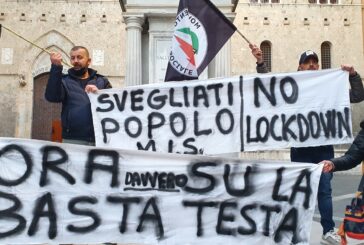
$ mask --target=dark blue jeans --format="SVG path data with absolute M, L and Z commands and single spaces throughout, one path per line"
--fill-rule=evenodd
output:
M 322 173 L 319 184 L 318 191 L 318 206 L 321 217 L 321 224 L 323 228 L 323 234 L 331 230 L 336 226 L 333 220 L 333 214 L 332 195 L 331 180 L 334 174 L 330 173 Z M 313 163 L 317 164 L 323 160 L 328 160 L 334 157 L 334 151 L 333 146 L 329 145 L 329 146 L 308 147 L 300 148 L 291 148 L 291 161 L 298 162 L 302 162 Z

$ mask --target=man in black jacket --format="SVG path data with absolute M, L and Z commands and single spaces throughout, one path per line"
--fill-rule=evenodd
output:
M 331 185 L 332 173 L 325 173 L 321 175 L 318 191 L 318 205 L 321 217 L 321 225 L 323 229 L 321 244 L 340 244 L 340 238 L 334 230 L 335 224 L 333 220 L 332 193 Z M 334 149 L 332 145 L 320 145 L 322 146 L 306 147 L 292 147 L 290 151 L 291 162 L 307 162 L 316 164 L 325 159 L 329 159 L 334 157 Z M 356 103 L 361 102 L 364 98 L 364 89 L 360 75 L 356 72 L 353 66 L 349 65 L 341 65 L 342 69 L 349 72 L 349 80 L 351 87 L 349 92 L 350 96 L 350 103 Z M 301 54 L 298 64 L 298 71 L 311 70 L 319 70 L 319 59 L 317 54 L 311 50 L 307 50 Z M 261 50 L 255 45 L 250 45 L 251 50 L 253 55 L 257 61 L 256 69 L 258 73 L 266 73 L 268 70 L 263 60 L 263 55 Z
M 62 74 L 62 55 L 59 53 L 52 53 L 50 59 L 52 64 L 48 81 L 45 93 L 45 97 L 49 102 L 62 103 L 62 111 L 61 115 L 62 125 L 62 138 L 64 143 L 69 143 L 91 145 L 95 145 L 95 139 L 90 102 L 87 93 L 90 92 L 95 92 L 100 89 L 111 88 L 111 84 L 104 76 L 97 74 L 97 71 L 89 68 L 91 61 L 88 50 L 84 47 L 80 46 L 74 46 L 70 52 L 70 60 L 73 67 L 69 69 L 67 75 Z
M 364 161 L 364 120 L 360 123 L 361 129 L 357 136 L 355 138 L 352 144 L 348 150 L 343 156 L 329 160 L 325 160 L 320 163 L 324 164 L 323 171 L 325 173 L 336 171 L 342 171 L 347 170 L 353 168 L 359 164 L 363 161 Z

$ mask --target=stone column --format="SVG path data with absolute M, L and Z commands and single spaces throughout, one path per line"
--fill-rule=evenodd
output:
M 208 77 L 210 78 L 221 77 L 227 77 L 231 75 L 231 42 L 229 39 L 225 44 L 220 50 L 213 60 L 209 65 Z
M 144 15 L 124 15 L 124 19 L 126 24 L 127 39 L 126 52 L 126 64 L 125 85 L 128 86 L 138 85 L 142 84 L 142 25 L 144 22 Z

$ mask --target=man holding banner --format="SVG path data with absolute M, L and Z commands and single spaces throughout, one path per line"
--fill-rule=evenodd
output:
M 332 173 L 324 172 L 321 176 L 319 185 L 318 196 L 318 205 L 321 217 L 321 224 L 323 228 L 322 244 L 340 244 L 340 238 L 334 230 L 335 224 L 332 217 L 333 215 L 331 180 L 333 176 Z M 334 149 L 332 145 L 321 145 L 323 146 L 305 147 L 292 147 L 290 155 L 292 162 L 307 162 L 318 163 L 326 159 L 332 159 L 334 156 Z M 347 65 L 341 65 L 342 69 L 349 72 L 349 81 L 351 86 L 350 95 L 350 103 L 357 103 L 364 100 L 364 91 L 362 81 L 359 74 L 355 70 L 353 66 Z M 299 61 L 298 71 L 315 70 L 319 70 L 319 62 L 318 55 L 309 49 L 301 54 Z M 257 61 L 257 66 L 256 68 L 258 73 L 267 73 L 268 71 L 263 59 L 262 51 L 255 45 L 250 45 L 253 55 Z
M 87 95 L 88 92 L 95 92 L 99 89 L 111 88 L 111 84 L 109 83 L 108 79 L 101 75 L 97 74 L 97 71 L 89 68 L 91 61 L 88 50 L 84 47 L 80 46 L 76 46 L 71 49 L 70 53 L 72 68 L 68 70 L 68 75 L 62 75 L 62 55 L 59 53 L 52 53 L 50 59 L 52 64 L 48 81 L 45 92 L 45 97 L 49 102 L 58 103 L 62 103 L 62 111 L 61 115 L 62 121 L 62 141 L 65 143 L 70 143 L 88 145 L 94 145 L 95 141 L 94 130 L 92 121 L 92 117 L 89 99 Z

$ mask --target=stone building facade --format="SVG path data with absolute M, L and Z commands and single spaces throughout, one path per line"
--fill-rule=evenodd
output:
M 55 50 L 62 53 L 66 60 L 69 56 L 68 52 L 73 45 L 82 45 L 89 48 L 93 62 L 91 67 L 109 78 L 114 87 L 119 87 L 163 81 L 169 52 L 174 20 L 179 0 L 70 0 L 66 1 L 52 0 L 0 0 L 0 23 L 18 33 L 47 50 Z M 300 53 L 307 49 L 312 49 L 325 57 L 326 64 L 333 68 L 345 63 L 353 64 L 364 77 L 363 34 L 363 19 L 361 2 L 357 0 L 332 0 L 310 3 L 316 0 L 212 0 L 226 16 L 230 18 L 241 32 L 252 42 L 263 46 L 272 71 L 277 72 L 296 71 Z M 0 136 L 9 137 L 38 138 L 36 124 L 51 131 L 50 121 L 44 122 L 44 118 L 50 118 L 44 108 L 49 108 L 42 95 L 50 66 L 49 55 L 42 50 L 26 42 L 3 28 L 0 40 L 0 91 L 2 102 L 0 106 Z M 246 42 L 236 33 L 224 47 L 201 77 L 204 78 L 228 76 L 255 72 L 255 61 Z M 358 130 L 358 122 L 364 115 L 363 105 L 354 105 L 354 129 Z
M 115 88 L 123 86 L 125 67 L 124 59 L 125 55 L 125 27 L 119 2 L 114 1 L 9 1 L 0 0 L 0 23 L 6 27 L 17 33 L 41 47 L 51 51 L 57 51 L 62 53 L 65 60 L 69 58 L 69 50 L 75 45 L 81 45 L 89 48 L 93 62 L 92 67 L 102 74 L 108 77 Z M 30 44 L 3 28 L 0 43 L 1 58 L 0 67 L 0 91 L 2 102 L 0 108 L 0 117 L 2 122 L 0 126 L 0 136 L 8 137 L 36 138 L 34 130 L 39 124 L 41 128 L 47 127 L 47 131 L 51 130 L 50 120 L 45 125 L 43 121 L 48 119 L 47 113 L 38 109 L 43 108 L 39 104 L 45 103 L 43 93 L 46 80 L 42 75 L 46 75 L 50 68 L 49 54 Z M 35 99 L 36 91 L 39 91 Z
M 272 2 L 272 0 L 258 0 L 254 3 L 248 0 L 238 2 L 234 24 L 253 42 L 259 45 L 263 43 L 271 51 L 271 68 L 273 72 L 297 71 L 299 55 L 304 51 L 310 49 L 315 50 L 323 62 L 323 54 L 326 59 L 326 64 L 321 64 L 321 68 L 328 64 L 330 68 L 336 68 L 343 64 L 352 64 L 360 74 L 364 77 L 362 3 L 357 0 L 348 1 L 344 0 L 296 0 L 277 0 L 281 3 L 261 3 L 264 2 Z M 235 34 L 232 39 L 232 53 L 231 70 L 233 75 L 254 71 L 254 60 L 250 53 L 249 48 L 239 36 Z M 359 123 L 364 117 L 364 102 L 353 105 L 353 127 L 355 134 L 359 129 Z

